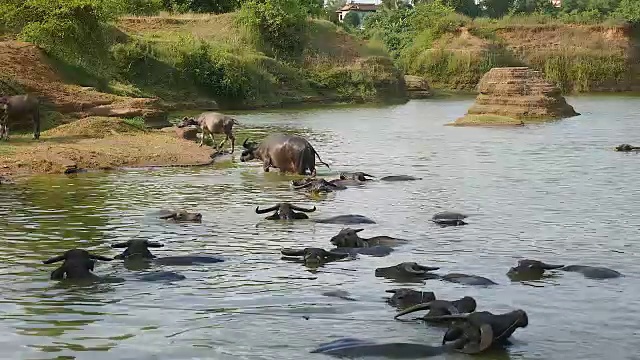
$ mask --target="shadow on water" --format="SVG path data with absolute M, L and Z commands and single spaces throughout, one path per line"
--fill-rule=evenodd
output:
M 380 343 L 403 342 L 438 346 L 444 329 L 392 319 L 396 310 L 384 303 L 385 289 L 404 286 L 434 292 L 439 299 L 454 299 L 473 295 L 480 309 L 497 313 L 522 308 L 529 314 L 530 326 L 515 333 L 513 344 L 507 351 L 477 356 L 483 359 L 611 358 L 632 360 L 637 352 L 637 329 L 640 286 L 637 281 L 640 228 L 638 192 L 630 181 L 640 173 L 640 158 L 612 151 L 613 146 L 640 132 L 640 110 L 632 97 L 573 97 L 566 99 L 583 115 L 562 121 L 522 128 L 458 128 L 442 126 L 464 113 L 473 99 L 428 100 L 387 107 L 340 107 L 304 110 L 239 113 L 239 145 L 247 135 L 258 139 L 275 130 L 305 135 L 332 169 L 318 168 L 318 176 L 333 178 L 341 171 L 365 171 L 377 177 L 403 174 L 423 178 L 412 182 L 376 182 L 316 197 L 291 188 L 290 181 L 298 177 L 263 172 L 259 162 L 239 163 L 240 145 L 230 162 L 195 168 L 168 168 L 80 174 L 73 176 L 39 176 L 19 185 L 3 187 L 0 193 L 0 287 L 4 293 L 0 303 L 1 354 L 3 358 L 45 358 L 112 359 L 114 351 L 125 359 L 243 358 L 260 359 L 327 359 L 325 355 L 308 353 L 322 343 L 354 335 Z M 341 214 L 362 214 L 378 222 L 366 225 L 368 236 L 385 235 L 411 240 L 386 257 L 360 256 L 355 260 L 330 263 L 316 269 L 281 259 L 281 248 L 332 247 L 329 241 L 344 225 L 314 223 L 309 220 L 282 222 L 264 220 L 268 214 L 255 214 L 255 207 L 272 206 L 280 201 L 318 209 L 308 215 L 313 220 Z M 95 274 L 121 279 L 125 282 L 69 286 L 48 280 L 53 267 L 40 262 L 73 247 L 83 248 L 110 258 L 122 251 L 109 245 L 136 237 L 164 243 L 165 247 L 152 250 L 156 256 L 195 254 L 222 255 L 226 262 L 215 265 L 129 267 L 122 261 L 96 262 Z M 374 276 L 374 268 L 391 266 L 408 260 L 440 267 L 441 274 L 456 272 L 486 276 L 500 285 L 484 288 L 433 280 L 400 284 Z M 628 276 L 596 282 L 578 274 L 559 272 L 539 280 L 512 282 L 505 274 L 522 257 L 557 263 L 609 266 Z M 171 223 L 155 217 L 157 210 L 179 208 L 203 213 L 202 223 Z M 441 228 L 431 222 L 432 215 L 448 209 L 474 215 L 466 226 Z M 140 275 L 174 271 L 185 277 L 179 281 L 142 281 Z M 329 290 L 357 301 L 322 294 Z M 469 356 L 452 354 L 437 358 L 461 359 Z

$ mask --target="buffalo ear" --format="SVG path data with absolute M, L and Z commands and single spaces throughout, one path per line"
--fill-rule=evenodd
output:
M 62 255 L 58 255 L 60 256 L 53 257 L 47 260 L 43 261 L 43 264 L 49 264 L 64 260 L 66 259 L 66 255 L 64 254 Z
M 130 242 L 131 241 L 126 241 L 128 242 L 123 242 L 119 243 L 111 244 L 111 248 L 127 248 L 129 246 Z

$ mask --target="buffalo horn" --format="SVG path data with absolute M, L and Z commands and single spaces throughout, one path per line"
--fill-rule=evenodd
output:
M 403 265 L 404 269 L 404 270 L 411 274 L 421 275 L 425 273 L 428 270 L 420 269 L 419 269 L 421 266 L 417 264 L 413 263 L 407 263 Z
M 311 186 L 312 182 L 311 181 L 307 181 L 306 183 L 299 185 L 295 185 L 293 186 L 294 190 L 297 190 Z
M 414 312 L 424 310 L 429 310 L 435 301 L 439 301 L 437 300 L 429 302 L 415 305 L 407 308 L 401 311 L 394 316 L 395 319 L 403 315 Z M 465 319 L 467 315 L 463 314 L 460 314 L 456 307 L 451 306 L 447 308 L 451 314 L 451 315 L 430 316 L 429 318 L 430 320 Z
M 315 206 L 311 209 L 305 209 L 294 205 L 290 205 L 291 209 L 298 211 L 305 212 L 309 213 L 312 212 L 316 211 L 316 207 Z
M 43 261 L 43 264 L 49 264 L 64 260 L 65 260 L 66 256 L 65 254 L 61 255 L 58 256 L 54 257 L 53 257 L 47 260 Z
M 489 324 L 484 324 L 480 326 L 480 343 L 467 343 L 462 349 L 458 349 L 457 351 L 468 354 L 476 354 L 484 351 L 492 345 L 493 341 L 493 333 L 492 328 Z
M 164 245 L 160 243 L 152 241 L 146 241 L 146 245 L 149 247 L 154 248 L 159 248 L 164 247 Z
M 131 241 L 126 241 L 128 242 L 124 242 L 112 244 L 109 246 L 112 248 L 127 248 L 129 246 L 130 242 Z
M 286 249 L 281 249 L 281 253 L 286 256 L 303 256 L 305 252 L 304 249 L 298 249 L 284 248 Z
M 106 257 L 99 255 L 89 254 L 90 259 L 94 259 L 104 261 L 111 261 L 114 259 L 107 257 Z
M 260 210 L 258 205 L 255 210 L 255 211 L 257 214 L 261 214 L 273 211 L 278 209 L 280 205 L 278 204 L 271 207 L 264 209 Z

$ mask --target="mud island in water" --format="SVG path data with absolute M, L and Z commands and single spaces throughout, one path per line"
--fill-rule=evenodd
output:
M 474 103 L 465 116 L 456 120 L 452 125 L 457 126 L 496 126 L 523 125 L 528 122 L 539 122 L 575 116 L 579 115 L 572 106 L 567 103 L 559 88 L 549 81 L 544 79 L 540 71 L 532 70 L 526 67 L 509 67 L 505 68 L 493 68 L 483 76 L 478 85 L 479 94 Z

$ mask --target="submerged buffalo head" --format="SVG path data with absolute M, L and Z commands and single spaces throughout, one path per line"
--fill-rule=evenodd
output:
M 303 213 L 294 212 L 294 210 L 308 213 L 316 211 L 315 205 L 312 209 L 305 209 L 294 205 L 289 203 L 279 203 L 271 207 L 264 209 L 259 209 L 259 205 L 254 211 L 258 214 L 263 214 L 268 212 L 275 211 L 275 213 L 265 218 L 268 220 L 285 220 L 304 219 L 308 219 L 307 215 Z
M 177 222 L 202 222 L 202 213 L 194 213 L 188 212 L 184 210 L 177 210 L 179 211 L 174 211 L 168 214 L 160 216 L 159 219 L 171 220 Z
M 92 254 L 83 249 L 71 249 L 60 255 L 43 261 L 43 264 L 49 264 L 64 260 L 63 264 L 51 273 L 51 280 L 60 280 L 66 277 L 68 279 L 84 279 L 96 277 L 92 272 L 95 264 L 95 260 L 110 261 L 114 259 L 106 257 Z
M 331 244 L 337 247 L 360 248 L 366 247 L 370 247 L 370 244 L 364 239 L 359 237 L 357 233 L 365 230 L 361 228 L 357 229 L 345 228 L 340 230 L 338 234 L 334 236 L 330 239 Z
M 415 262 L 404 262 L 393 266 L 377 268 L 375 270 L 375 276 L 397 279 L 414 278 L 427 279 L 440 277 L 436 274 L 430 273 L 430 271 L 438 270 L 440 267 L 431 267 L 419 265 Z
M 293 249 L 288 248 L 286 249 L 282 249 L 281 253 L 286 256 L 293 256 L 297 257 L 302 256 L 304 261 L 305 265 L 310 266 L 319 266 L 325 263 L 338 260 L 343 259 L 349 256 L 348 252 L 343 254 L 333 253 L 320 248 L 315 248 Z
M 617 146 L 616 145 L 615 151 L 627 152 L 629 151 L 640 150 L 640 147 L 638 147 L 628 144 L 622 144 Z
M 305 188 L 312 192 L 331 192 L 337 190 L 342 190 L 346 189 L 346 186 L 338 185 L 321 178 L 312 178 L 308 177 L 300 180 L 294 180 L 291 182 L 294 189 L 297 190 Z
M 387 299 L 387 303 L 391 305 L 400 309 L 404 309 L 418 304 L 426 303 L 432 301 L 436 299 L 434 292 L 428 292 L 418 291 L 408 288 L 398 288 L 396 289 L 386 290 L 386 293 L 392 293 L 393 295 Z
M 373 176 L 363 172 L 352 172 L 354 173 L 341 172 L 339 175 L 340 180 L 352 180 L 363 181 L 361 182 L 372 180 L 368 178 L 373 178 Z
M 429 312 L 421 319 L 429 321 L 443 321 L 439 316 L 448 315 L 453 315 L 463 313 L 470 313 L 476 310 L 477 303 L 474 298 L 467 296 L 460 299 L 452 301 L 442 300 L 436 300 L 420 303 L 409 307 L 396 314 L 395 319 L 403 315 L 423 310 L 429 310 Z
M 249 138 L 245 139 L 242 145 L 244 149 L 241 155 L 240 160 L 242 162 L 250 161 L 254 159 L 256 159 L 256 152 L 258 148 L 258 144 L 254 142 L 248 140 L 248 139 Z
M 495 315 L 486 311 L 467 314 L 443 315 L 439 317 L 442 320 L 462 320 L 451 325 L 451 326 L 444 336 L 442 343 L 444 344 L 449 341 L 456 341 L 462 338 L 465 339 L 465 346 L 456 350 L 468 354 L 476 354 L 485 351 L 493 345 L 501 345 L 519 328 L 524 328 L 528 326 L 528 316 L 524 310 L 519 309 L 503 314 Z
M 126 242 L 118 243 L 110 245 L 113 248 L 127 248 L 120 254 L 113 257 L 116 259 L 128 260 L 126 259 L 152 259 L 156 257 L 150 252 L 149 248 L 159 248 L 165 245 L 155 242 L 149 241 L 145 239 L 134 239 Z
M 519 260 L 517 266 L 511 267 L 507 273 L 507 276 L 513 280 L 518 280 L 537 279 L 543 276 L 545 270 L 552 270 L 561 268 L 565 265 L 557 265 L 547 264 L 543 262 L 536 260 L 525 259 L 523 260 Z

